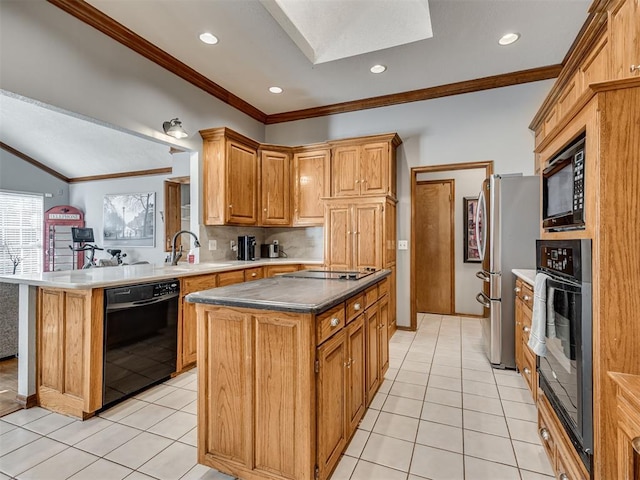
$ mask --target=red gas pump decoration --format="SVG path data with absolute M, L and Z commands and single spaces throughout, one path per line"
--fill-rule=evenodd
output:
M 83 212 L 76 208 L 71 206 L 56 206 L 46 211 L 44 217 L 44 234 L 45 238 L 44 245 L 44 272 L 52 271 L 69 270 L 82 268 L 84 261 L 84 252 L 72 252 L 69 247 L 73 245 L 71 230 L 72 227 L 84 227 L 85 225 Z

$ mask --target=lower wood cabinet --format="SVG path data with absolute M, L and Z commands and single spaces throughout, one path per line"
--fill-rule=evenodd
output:
M 198 326 L 198 462 L 239 478 L 252 479 L 326 480 L 330 477 L 366 410 L 366 402 L 375 394 L 388 363 L 387 327 L 388 293 L 377 299 L 378 289 L 375 285 L 371 305 L 365 311 L 366 293 L 362 292 L 320 315 L 197 304 Z M 366 380 L 371 377 L 377 379 L 377 386 L 373 387 Z
M 177 363 L 177 371 L 180 371 L 196 362 L 197 352 L 197 320 L 195 304 L 187 302 L 184 297 L 188 294 L 217 287 L 217 274 L 202 275 L 182 278 L 180 288 L 181 295 L 180 306 L 178 336 L 178 343 L 179 347 Z
M 609 372 L 609 377 L 616 383 L 617 389 L 616 399 L 617 403 L 616 413 L 617 417 L 617 478 L 621 480 L 640 480 L 640 375 L 634 375 Z
M 536 356 L 528 345 L 532 322 L 533 290 L 532 286 L 518 278 L 516 281 L 515 294 L 515 355 L 516 367 L 523 377 L 528 386 L 534 400 L 536 400 L 538 388 L 538 377 L 536 365 Z

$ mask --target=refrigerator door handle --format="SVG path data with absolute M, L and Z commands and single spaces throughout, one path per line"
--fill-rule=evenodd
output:
M 487 283 L 490 283 L 490 275 L 489 275 L 484 271 L 479 271 L 475 273 L 476 277 L 482 280 Z
M 488 225 L 486 225 L 486 202 L 484 189 L 479 193 L 475 219 L 475 230 L 476 238 L 480 259 L 484 260 L 485 256 L 486 238 Z M 480 228 L 481 220 L 485 223 L 482 227 L 482 229 Z
M 489 298 L 482 292 L 480 292 L 475 297 L 478 303 L 482 304 L 484 307 L 489 308 L 491 307 L 491 303 Z

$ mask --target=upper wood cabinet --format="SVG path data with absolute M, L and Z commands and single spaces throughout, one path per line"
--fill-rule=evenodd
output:
M 266 226 L 276 225 L 282 226 L 291 225 L 290 199 L 291 201 L 290 186 L 291 182 L 290 175 L 291 160 L 290 147 L 266 146 L 262 145 L 259 151 L 260 157 L 260 195 L 261 199 L 260 210 L 260 224 Z
M 609 38 L 611 46 L 611 71 L 613 79 L 620 79 L 637 76 L 640 76 L 640 0 L 617 0 L 609 11 Z
M 395 134 L 379 135 L 379 136 L 328 142 L 332 145 L 331 172 L 331 197 L 345 197 L 367 195 L 396 195 L 396 172 L 395 149 L 400 143 L 399 137 Z
M 327 145 L 316 145 L 308 147 L 300 147 L 295 149 L 293 159 L 294 169 L 293 226 L 306 226 L 323 225 L 324 215 L 324 205 L 321 199 L 329 196 L 330 171 L 329 166 L 330 151 Z
M 204 140 L 203 151 L 204 155 L 203 170 L 203 189 L 204 221 L 205 225 L 220 225 L 229 224 L 252 225 L 257 224 L 258 182 L 258 163 L 257 153 L 258 143 L 227 128 L 216 128 L 199 132 Z

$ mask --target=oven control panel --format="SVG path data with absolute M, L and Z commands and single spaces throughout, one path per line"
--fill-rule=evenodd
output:
M 540 266 L 569 276 L 574 276 L 573 253 L 573 248 L 566 248 L 543 246 L 541 250 L 541 262 Z

